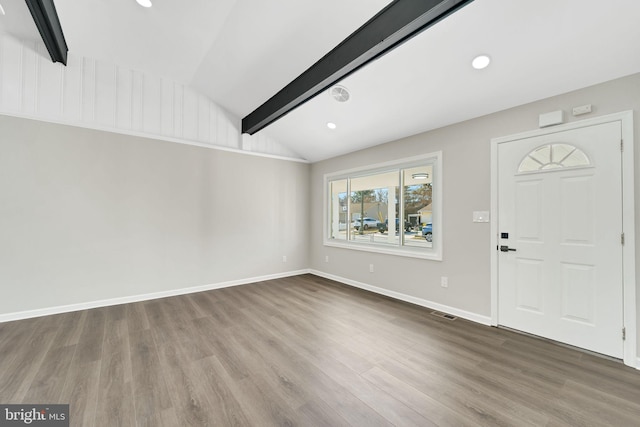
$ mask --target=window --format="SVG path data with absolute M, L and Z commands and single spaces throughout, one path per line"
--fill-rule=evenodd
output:
M 589 158 L 583 151 L 573 145 L 565 144 L 547 144 L 539 147 L 530 152 L 521 162 L 518 169 L 518 173 L 524 173 L 544 171 L 552 169 L 571 168 L 586 167 L 591 165 Z
M 327 189 L 325 231 L 324 243 L 328 246 L 348 247 L 352 249 L 440 260 L 442 252 L 441 185 L 441 152 L 377 165 L 364 168 L 325 175 L 325 188 Z

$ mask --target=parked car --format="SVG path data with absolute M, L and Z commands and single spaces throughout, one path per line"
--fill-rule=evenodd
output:
M 368 217 L 364 217 L 362 223 L 363 221 L 363 228 L 364 230 L 368 230 L 370 228 L 375 228 L 379 225 L 379 221 L 373 218 Z M 361 223 L 360 218 L 357 218 L 352 224 L 354 228 L 354 229 L 358 230 L 360 229 L 360 225 Z
M 432 242 L 432 223 L 427 223 L 422 229 L 422 234 L 428 242 Z
M 387 232 L 388 228 L 388 219 L 386 219 L 384 223 L 379 223 L 377 227 L 378 227 L 378 232 L 383 233 Z M 404 224 L 404 228 L 405 232 L 407 232 L 411 231 L 411 225 L 410 223 L 405 221 Z M 396 217 L 395 222 L 395 230 L 398 231 L 400 227 L 400 219 Z

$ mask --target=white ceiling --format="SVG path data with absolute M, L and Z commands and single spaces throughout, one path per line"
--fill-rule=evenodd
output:
M 616 78 L 640 71 L 640 57 L 636 44 L 640 37 L 640 0 L 476 0 L 387 55 L 340 82 L 351 91 L 351 100 L 340 105 L 325 92 L 261 131 L 310 161 L 317 161 Z M 152 9 L 142 8 L 133 0 L 55 0 L 70 52 L 143 70 L 189 84 L 240 118 L 250 113 L 390 2 L 386 0 L 154 0 Z M 26 7 L 23 0 L 0 0 L 8 15 L 0 18 L 0 30 L 15 32 L 24 38 L 33 33 L 33 22 L 21 21 Z M 494 59 L 487 70 L 472 70 L 470 60 L 479 53 L 487 53 Z M 332 131 L 325 126 L 328 121 L 336 122 L 338 128 Z
M 5 32 L 13 35 L 20 39 L 29 40 L 39 40 L 40 37 L 25 1 L 13 0 L 0 0 L 0 5 L 5 12 L 4 16 L 0 10 L 0 32 Z

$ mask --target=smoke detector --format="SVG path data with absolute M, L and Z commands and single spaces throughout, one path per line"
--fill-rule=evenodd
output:
M 329 92 L 333 99 L 337 101 L 338 102 L 346 102 L 350 99 L 350 94 L 348 90 L 344 86 L 336 85 L 330 88 Z

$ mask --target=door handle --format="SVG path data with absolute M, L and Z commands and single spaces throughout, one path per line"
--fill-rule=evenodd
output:
M 505 245 L 501 245 L 500 247 L 500 251 L 504 252 L 515 251 L 517 250 L 514 248 L 509 248 L 509 247 Z

